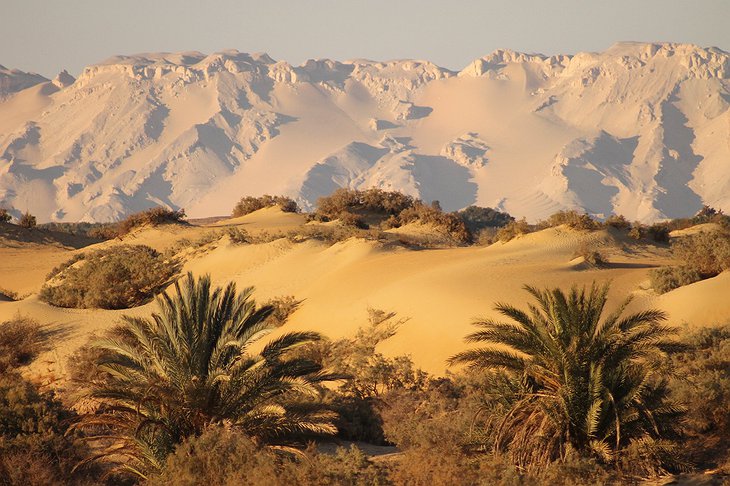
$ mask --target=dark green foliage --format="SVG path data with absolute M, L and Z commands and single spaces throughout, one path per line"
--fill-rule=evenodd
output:
M 480 329 L 466 339 L 482 346 L 457 354 L 450 362 L 466 364 L 473 371 L 505 369 L 523 384 L 524 390 L 500 425 L 495 438 L 495 450 L 505 452 L 515 464 L 525 467 L 539 467 L 554 461 L 564 460 L 575 451 L 608 464 L 615 463 L 629 447 L 645 447 L 655 452 L 658 462 L 650 464 L 652 468 L 676 469 L 679 464 L 676 445 L 665 441 L 676 437 L 682 410 L 669 399 L 665 380 L 655 374 L 655 361 L 678 346 L 671 336 L 674 330 L 663 324 L 665 317 L 660 311 L 650 310 L 622 318 L 621 314 L 630 301 L 626 301 L 615 311 L 603 317 L 609 286 L 593 286 L 589 291 L 573 288 L 567 295 L 559 289 L 538 290 L 532 287 L 525 287 L 536 301 L 526 312 L 505 304 L 499 304 L 494 309 L 512 321 L 479 320 L 474 323 Z
M 20 218 L 18 222 L 18 225 L 24 228 L 30 229 L 35 227 L 37 223 L 35 216 L 26 211 Z
M 284 212 L 288 212 L 295 213 L 299 211 L 297 203 L 289 197 L 283 196 L 278 196 L 264 195 L 259 197 L 245 196 L 237 203 L 232 212 L 232 217 L 239 217 L 264 208 L 278 206 Z
M 41 290 L 39 297 L 50 304 L 60 307 L 85 308 L 123 309 L 140 305 L 148 301 L 163 289 L 177 271 L 176 263 L 165 259 L 156 251 L 144 245 L 119 245 L 92 252 L 77 254 L 72 259 L 53 270 L 48 276 L 48 280 Z
M 186 438 L 201 434 L 208 425 L 225 423 L 264 443 L 287 444 L 308 436 L 334 433 L 333 414 L 316 398 L 321 392 L 321 383 L 331 379 L 318 362 L 291 356 L 292 349 L 321 339 L 317 333 L 299 332 L 283 334 L 269 342 L 256 354 L 250 353 L 249 346 L 276 328 L 267 318 L 272 313 L 272 307 L 257 307 L 251 296 L 254 289 L 248 288 L 238 293 L 233 282 L 225 288 L 213 288 L 208 276 L 196 279 L 190 273 L 181 285 L 175 282 L 175 292 L 158 297 L 159 312 L 150 318 L 124 317 L 124 326 L 114 334 L 93 344 L 100 356 L 94 366 L 97 372 L 87 385 L 88 397 L 99 402 L 99 411 L 82 416 L 78 427 L 92 437 L 107 437 L 111 444 L 97 457 L 116 463 L 118 469 L 142 477 L 161 469 L 168 454 Z
M 38 322 L 30 318 L 18 317 L 11 320 L 0 323 L 0 375 L 7 370 L 12 369 L 29 364 L 43 349 L 45 338 Z
M 501 212 L 491 208 L 486 208 L 472 205 L 456 213 L 463 221 L 469 231 L 475 235 L 485 228 L 499 228 L 515 220 L 515 218 L 505 212 Z
M 669 235 L 670 231 L 669 226 L 665 224 L 658 223 L 650 226 L 647 231 L 652 240 L 658 243 L 669 243 Z

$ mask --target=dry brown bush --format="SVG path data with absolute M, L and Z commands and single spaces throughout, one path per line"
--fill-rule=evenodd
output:
M 0 323 L 0 373 L 15 368 L 29 364 L 43 350 L 45 338 L 40 325 L 36 320 L 25 317 L 18 317 L 11 320 Z
M 24 228 L 30 229 L 35 227 L 37 223 L 36 217 L 28 212 L 26 211 L 21 217 L 18 222 L 18 225 Z

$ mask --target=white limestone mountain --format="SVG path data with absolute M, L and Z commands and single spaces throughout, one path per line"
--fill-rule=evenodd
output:
M 718 49 L 679 44 L 620 43 L 604 52 L 550 57 L 499 50 L 456 73 L 424 61 L 311 60 L 297 67 L 264 55 L 227 51 L 205 56 L 199 52 L 119 56 L 86 68 L 76 80 L 64 71 L 53 82 L 36 75 L 0 68 L 0 207 L 32 211 L 42 221 L 109 221 L 156 204 L 185 209 L 190 216 L 226 215 L 242 195 L 289 194 L 307 208 L 337 187 L 397 189 L 428 201 L 438 199 L 447 211 L 473 204 L 495 207 L 534 221 L 562 208 L 579 208 L 602 218 L 614 212 L 643 221 L 691 215 L 704 204 L 730 210 L 730 54 Z

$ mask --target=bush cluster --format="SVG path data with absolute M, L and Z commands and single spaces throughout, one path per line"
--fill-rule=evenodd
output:
M 36 217 L 28 212 L 22 214 L 18 222 L 18 225 L 24 228 L 30 229 L 35 227 L 37 223 Z
M 174 210 L 162 206 L 158 206 L 143 211 L 131 214 L 123 220 L 117 223 L 99 224 L 92 225 L 86 232 L 86 235 L 92 238 L 107 240 L 121 237 L 142 226 L 156 226 L 164 224 L 179 224 L 184 222 L 186 216 L 184 209 Z
M 235 206 L 232 212 L 232 217 L 239 217 L 264 208 L 278 206 L 284 212 L 290 212 L 295 213 L 299 211 L 297 203 L 291 198 L 284 196 L 278 196 L 264 195 L 259 197 L 247 196 L 242 198 Z
M 0 208 L 0 222 L 5 223 L 10 222 L 12 218 L 11 214 L 9 213 L 7 209 L 3 208 Z
M 506 242 L 511 240 L 518 236 L 532 232 L 534 230 L 532 226 L 528 224 L 525 218 L 524 219 L 512 221 L 499 229 L 494 237 L 498 241 Z
M 676 259 L 684 263 L 679 266 L 664 267 L 652 270 L 650 274 L 653 288 L 660 293 L 664 293 L 679 287 L 705 279 L 713 277 L 730 268 L 730 234 L 723 231 L 714 231 L 712 232 L 700 232 L 694 235 L 679 238 L 672 245 L 672 251 Z
M 16 317 L 14 319 L 0 323 L 0 374 L 9 369 L 14 369 L 28 364 L 42 351 L 45 339 L 39 323 L 32 319 L 25 317 Z
M 164 259 L 156 250 L 143 245 L 119 245 L 105 249 L 78 254 L 52 271 L 40 293 L 41 299 L 52 305 L 60 307 L 83 308 L 122 309 L 140 305 L 147 302 L 164 288 L 177 271 L 177 262 Z
M 564 225 L 577 230 L 593 230 L 597 229 L 601 226 L 587 214 L 572 210 L 562 210 L 552 214 L 545 222 L 538 223 L 538 227 L 554 227 Z
M 37 322 L 27 318 L 18 318 L 0 324 L 0 484 L 12 486 L 31 485 L 88 485 L 97 484 L 93 478 L 102 476 L 94 466 L 85 467 L 81 463 L 92 456 L 87 447 L 76 434 L 69 431 L 68 427 L 75 417 L 74 413 L 65 408 L 56 398 L 52 392 L 45 391 L 22 377 L 17 368 L 30 363 L 42 349 L 44 337 L 42 329 Z

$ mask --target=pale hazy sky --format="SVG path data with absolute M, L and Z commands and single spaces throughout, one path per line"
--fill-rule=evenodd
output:
M 229 48 L 247 52 L 265 51 L 275 58 L 297 64 L 309 58 L 367 58 L 381 60 L 400 58 L 427 59 L 447 68 L 461 69 L 472 60 L 499 48 L 550 54 L 602 50 L 619 40 L 687 42 L 730 50 L 730 0 L 448 0 L 210 0 L 205 2 L 189 0 L 0 0 L 0 64 L 52 76 L 64 68 L 76 76 L 85 65 L 101 61 L 113 55 L 145 52 L 195 50 L 207 53 Z

